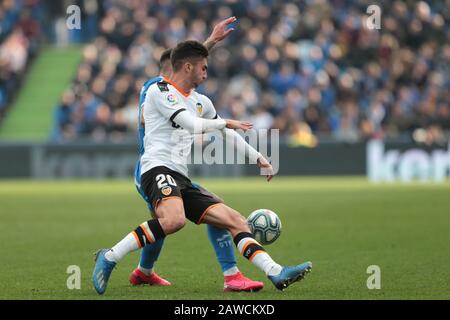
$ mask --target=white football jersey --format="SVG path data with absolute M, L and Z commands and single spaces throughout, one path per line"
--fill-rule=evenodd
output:
M 180 173 L 187 177 L 188 173 L 187 163 L 190 156 L 191 148 L 195 135 L 177 125 L 175 116 L 182 112 L 188 112 L 197 117 L 208 119 L 212 119 L 217 118 L 217 113 L 210 99 L 207 97 L 192 90 L 190 94 L 186 94 L 181 92 L 172 84 L 166 78 L 163 81 L 155 83 L 148 88 L 144 103 L 144 110 L 145 132 L 144 143 L 145 151 L 141 158 L 141 175 L 153 168 L 159 166 L 164 166 Z

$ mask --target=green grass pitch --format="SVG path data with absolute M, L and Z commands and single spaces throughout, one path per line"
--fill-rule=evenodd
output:
M 238 256 L 238 265 L 246 275 L 265 282 L 265 288 L 257 293 L 222 293 L 223 278 L 207 237 L 206 227 L 188 224 L 186 228 L 168 238 L 155 269 L 174 284 L 170 287 L 132 287 L 128 282 L 128 275 L 138 262 L 138 252 L 134 253 L 124 259 L 113 273 L 106 294 L 99 297 L 92 287 L 93 252 L 100 248 L 111 246 L 149 217 L 145 205 L 136 192 L 132 181 L 0 181 L 0 299 L 251 299 L 450 299 L 450 184 L 372 185 L 361 178 L 276 178 L 269 184 L 262 178 L 227 180 L 196 180 L 225 199 L 228 204 L 246 215 L 258 208 L 270 208 L 279 214 L 283 224 L 282 236 L 266 250 L 281 264 L 295 264 L 308 260 L 313 261 L 313 271 L 305 280 L 293 285 L 283 292 L 277 291 L 263 274 L 242 257 Z M 69 265 L 78 265 L 81 269 L 81 290 L 68 290 L 66 283 L 69 276 L 66 271 Z M 381 267 L 381 290 L 367 289 L 367 268 L 370 264 Z

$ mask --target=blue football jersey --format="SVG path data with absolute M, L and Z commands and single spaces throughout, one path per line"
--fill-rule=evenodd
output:
M 142 109 L 146 96 L 147 91 L 150 86 L 155 83 L 162 81 L 163 77 L 159 76 L 151 79 L 145 82 L 141 90 L 140 95 L 139 101 L 138 124 L 138 134 L 137 132 L 138 144 L 139 157 L 136 162 L 135 169 L 135 184 L 137 190 L 147 203 L 150 210 L 153 209 L 147 197 L 142 189 L 140 184 L 141 182 L 141 166 L 140 159 L 143 154 L 145 150 L 144 148 L 145 126 L 141 126 L 141 117 Z
M 139 156 L 142 156 L 144 153 L 144 145 L 145 127 L 141 126 L 141 120 L 140 122 L 142 109 L 145 99 L 148 88 L 154 83 L 162 81 L 163 78 L 160 76 L 153 78 L 145 82 L 141 90 L 139 101 L 138 123 L 138 144 Z

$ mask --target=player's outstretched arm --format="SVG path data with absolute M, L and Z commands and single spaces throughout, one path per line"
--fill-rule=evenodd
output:
M 183 108 L 177 111 L 170 116 L 170 120 L 174 122 L 178 125 L 190 132 L 195 134 L 199 134 L 207 132 L 213 130 L 222 130 L 226 128 L 248 130 L 254 126 L 251 123 L 242 121 L 232 120 L 227 119 L 227 120 L 221 118 L 212 120 L 208 119 L 199 118 L 191 115 Z
M 227 37 L 230 33 L 234 31 L 234 28 L 227 28 L 229 25 L 237 20 L 236 17 L 233 16 L 223 20 L 216 25 L 215 25 L 211 34 L 208 38 L 203 44 L 208 50 L 208 51 L 212 49 L 216 44 Z
M 268 160 L 260 153 L 247 142 L 244 138 L 239 135 L 236 131 L 228 129 L 223 129 L 223 137 L 226 141 L 227 144 L 232 143 L 237 153 L 246 157 L 250 160 L 250 163 L 256 163 L 261 169 L 261 173 L 267 177 L 268 182 L 272 179 L 274 174 L 272 166 Z
M 226 128 L 231 129 L 240 129 L 245 131 L 250 129 L 253 128 L 253 124 L 249 122 L 245 121 L 241 121 L 229 119 L 227 119 L 225 120 L 226 124 Z

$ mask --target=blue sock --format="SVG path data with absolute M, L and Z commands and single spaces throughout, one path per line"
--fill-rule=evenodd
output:
M 233 241 L 228 231 L 224 229 L 218 228 L 207 224 L 208 237 L 214 249 L 219 263 L 223 272 L 237 266 L 236 257 L 234 253 Z
M 155 243 L 146 245 L 142 248 L 141 253 L 139 265 L 143 268 L 148 269 L 153 269 L 154 264 L 158 258 L 160 254 L 164 242 L 164 238 L 156 241 Z

